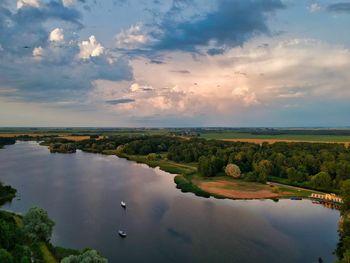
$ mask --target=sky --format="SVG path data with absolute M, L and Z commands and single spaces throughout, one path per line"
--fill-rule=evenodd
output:
M 20 126 L 51 127 L 199 127 L 204 126 L 249 127 L 342 127 L 350 125 L 350 1 L 331 0 L 0 0 L 0 127 Z

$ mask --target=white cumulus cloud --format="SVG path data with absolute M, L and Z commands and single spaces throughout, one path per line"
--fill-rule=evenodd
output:
M 40 7 L 40 0 L 17 0 L 17 9 L 19 9 L 25 6 L 29 6 L 36 7 L 36 8 Z
M 316 13 L 320 11 L 321 11 L 322 7 L 317 3 L 312 3 L 308 8 L 308 10 L 312 13 Z
M 84 59 L 88 59 L 92 57 L 97 57 L 103 55 L 104 51 L 104 47 L 99 43 L 94 35 L 93 35 L 88 38 L 90 39 L 86 41 L 82 41 L 82 42 L 78 44 L 80 49 L 79 58 Z
M 35 48 L 34 48 L 32 52 L 32 55 L 35 60 L 41 60 L 43 56 L 44 51 L 42 47 L 40 46 Z
M 145 35 L 145 30 L 142 25 L 143 24 L 139 23 L 135 25 L 132 25 L 129 29 L 125 30 L 122 30 L 116 37 L 116 46 L 119 48 L 136 48 L 141 46 L 149 42 L 149 38 L 146 33 Z
M 69 7 L 75 5 L 76 4 L 76 0 L 62 0 L 62 2 L 65 7 Z
M 233 97 L 240 99 L 243 101 L 244 105 L 249 106 L 254 105 L 259 103 L 256 96 L 255 92 L 251 91 L 248 87 L 238 87 L 234 89 L 233 88 L 232 93 Z
M 51 32 L 49 36 L 49 40 L 52 42 L 60 42 L 64 40 L 64 38 L 63 29 L 59 28 L 56 28 L 52 31 Z

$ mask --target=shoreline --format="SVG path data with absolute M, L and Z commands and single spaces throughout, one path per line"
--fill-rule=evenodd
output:
M 227 176 L 222 176 L 207 178 L 200 176 L 197 172 L 197 168 L 167 160 L 147 160 L 147 156 L 137 156 L 122 154 L 105 153 L 100 154 L 109 155 L 116 155 L 117 157 L 138 163 L 145 164 L 151 168 L 158 168 L 163 171 L 174 175 L 174 182 L 177 188 L 186 193 L 192 193 L 198 196 L 207 198 L 212 197 L 219 199 L 244 200 L 266 200 L 289 199 L 293 197 L 312 200 L 310 197 L 311 193 L 322 193 L 324 192 L 288 185 L 284 185 L 272 182 L 266 184 L 262 184 L 254 182 L 247 182 L 240 179 L 234 179 Z M 209 190 L 211 186 L 206 184 L 222 182 L 223 183 L 213 190 Z M 193 169 L 192 172 L 180 172 L 184 167 Z M 226 193 L 217 191 L 221 189 L 233 191 L 231 193 L 226 191 Z M 226 189 L 230 186 L 238 188 Z M 179 172 L 174 172 L 177 168 Z M 236 193 L 238 195 L 232 195 L 232 193 Z
M 159 169 L 173 175 L 176 188 L 185 193 L 192 193 L 198 196 L 206 198 L 213 197 L 219 199 L 244 200 L 272 200 L 298 198 L 313 200 L 310 197 L 311 193 L 324 193 L 320 191 L 290 185 L 271 182 L 264 184 L 253 182 L 248 182 L 241 179 L 234 179 L 227 176 L 203 177 L 198 174 L 196 164 L 187 164 L 179 163 L 165 159 L 150 160 L 144 155 L 130 155 L 118 152 L 115 150 L 105 150 L 101 152 L 86 151 L 82 149 L 77 149 L 83 152 L 107 155 L 113 155 L 134 162 L 144 164 L 151 168 L 159 167 Z M 45 145 L 40 145 L 38 142 L 38 145 L 48 147 Z

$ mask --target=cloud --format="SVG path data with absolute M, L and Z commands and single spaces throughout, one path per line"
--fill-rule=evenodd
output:
M 76 0 L 62 0 L 63 5 L 66 7 L 74 6 L 76 4 Z
M 316 3 L 312 3 L 308 8 L 308 10 L 312 13 L 316 13 L 322 10 L 322 6 L 321 8 L 320 4 Z
M 106 52 L 103 46 L 92 36 L 86 41 L 80 41 L 77 37 L 75 31 L 80 29 L 81 14 L 73 7 L 68 8 L 58 1 L 42 1 L 39 7 L 28 5 L 19 9 L 13 9 L 5 2 L 0 1 L 0 37 L 0 41 L 2 46 L 0 65 L 0 90 L 4 87 L 12 87 L 16 89 L 15 93 L 10 95 L 12 100 L 46 103 L 45 102 L 57 103 L 61 101 L 77 101 L 82 100 L 88 90 L 92 88 L 93 82 L 97 79 L 118 81 L 123 80 L 132 80 L 133 74 L 128 59 L 121 55 L 114 57 Z M 59 23 L 70 30 L 63 32 L 63 28 L 58 27 L 51 31 L 46 29 Z
M 34 58 L 34 59 L 39 60 L 41 60 L 43 56 L 44 51 L 42 47 L 39 46 L 39 47 L 34 48 L 32 52 L 32 54 Z
M 279 94 L 278 97 L 281 98 L 300 98 L 305 96 L 305 93 L 300 91 L 291 91 L 291 92 L 283 94 Z
M 117 99 L 105 101 L 107 104 L 116 105 L 121 104 L 125 104 L 130 103 L 136 101 L 133 99 L 124 98 L 120 99 Z
M 153 89 L 153 87 L 152 86 L 142 85 L 141 85 L 137 83 L 133 83 L 130 87 L 130 91 L 132 92 L 147 91 L 152 91 Z
M 164 61 L 152 59 L 151 61 L 150 59 L 150 63 L 153 64 L 159 64 L 160 65 L 166 63 Z
M 211 48 L 207 50 L 207 54 L 212 56 L 219 55 L 223 54 L 225 51 L 225 49 L 221 48 Z
M 162 21 L 159 23 L 158 30 L 151 34 L 156 40 L 152 47 L 156 50 L 179 50 L 189 52 L 198 52 L 200 47 L 210 46 L 209 53 L 217 55 L 219 50 L 222 54 L 222 49 L 241 45 L 255 36 L 261 34 L 271 34 L 267 24 L 270 14 L 275 11 L 285 7 L 280 0 L 258 0 L 254 1 L 240 0 L 230 1 L 232 0 L 220 0 L 215 9 L 200 17 L 183 21 L 179 21 L 169 14 L 165 14 Z
M 40 0 L 17 0 L 17 9 L 20 9 L 24 7 L 29 6 L 39 8 L 41 4 Z
M 169 71 L 172 72 L 182 74 L 190 74 L 190 71 L 186 70 L 173 70 Z
M 149 36 L 144 32 L 146 32 L 141 23 L 140 23 L 133 25 L 129 28 L 127 30 L 123 30 L 118 34 L 116 35 L 115 39 L 117 48 L 121 48 L 132 49 L 140 47 L 144 45 L 150 41 L 150 40 Z
M 257 99 L 255 92 L 253 92 L 247 87 L 237 87 L 232 90 L 232 96 L 242 100 L 245 106 L 249 106 L 258 104 L 259 102 Z
M 348 2 L 338 2 L 340 3 L 336 3 L 328 5 L 327 10 L 331 12 L 340 13 L 350 13 L 350 3 Z
M 172 52 L 170 58 L 165 58 L 164 63 L 160 66 L 156 64 L 145 64 L 146 58 L 135 59 L 131 62 L 134 70 L 134 77 L 133 81 L 115 82 L 97 82 L 88 97 L 97 104 L 116 98 L 127 98 L 135 100 L 133 103 L 113 105 L 103 103 L 109 112 L 117 112 L 129 120 L 137 117 L 137 121 L 148 120 L 155 124 L 174 123 L 192 123 L 209 123 L 218 125 L 221 120 L 224 125 L 231 125 L 240 120 L 244 123 L 248 123 L 247 118 L 254 123 L 257 119 L 262 126 L 268 115 L 274 116 L 288 114 L 287 110 L 292 111 L 302 108 L 306 112 L 316 105 L 322 101 L 335 104 L 350 98 L 350 92 L 347 85 L 350 81 L 350 51 L 343 47 L 312 39 L 293 39 L 269 42 L 267 46 L 264 37 L 263 41 L 258 39 L 241 47 L 236 47 L 226 51 L 225 55 L 210 56 L 205 54 L 193 60 L 191 54 L 182 52 Z M 174 74 L 176 68 L 186 68 L 191 74 Z M 148 92 L 144 92 L 143 87 L 152 87 Z M 301 105 L 296 108 L 289 105 Z M 286 108 L 286 112 L 281 111 Z
M 64 41 L 64 38 L 63 29 L 59 28 L 55 28 L 54 30 L 50 32 L 49 39 L 50 41 L 55 42 L 59 42 Z
M 71 9 L 66 8 L 59 2 L 53 1 L 45 2 L 41 2 L 41 4 L 36 7 L 34 1 L 31 5 L 27 4 L 19 9 L 13 9 L 5 2 L 0 1 L 0 36 L 7 36 L 1 38 L 1 45 L 5 52 L 15 55 L 31 55 L 31 50 L 22 48 L 26 46 L 31 48 L 40 46 L 45 47 L 49 34 L 47 30 L 47 24 L 53 21 L 57 24 L 59 22 L 77 28 L 81 28 L 81 21 L 80 23 L 81 16 L 80 12 L 75 9 L 69 8 Z
M 85 60 L 89 59 L 92 57 L 97 57 L 101 56 L 104 52 L 104 47 L 99 43 L 94 35 L 91 35 L 87 41 L 83 41 L 80 43 L 79 44 L 80 52 L 78 56 L 82 59 Z

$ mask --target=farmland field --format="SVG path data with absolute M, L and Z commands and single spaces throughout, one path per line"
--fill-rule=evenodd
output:
M 350 143 L 350 135 L 301 135 L 297 134 L 297 135 L 292 134 L 270 135 L 261 135 L 246 133 L 233 132 L 227 131 L 229 132 L 211 132 L 201 133 L 200 136 L 201 138 L 210 139 L 224 140 L 241 141 L 246 140 L 252 142 L 256 142 L 258 143 L 266 141 L 266 142 L 287 141 L 317 142 L 327 142 Z

